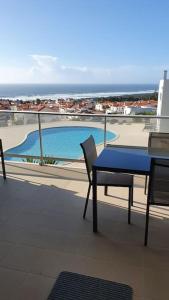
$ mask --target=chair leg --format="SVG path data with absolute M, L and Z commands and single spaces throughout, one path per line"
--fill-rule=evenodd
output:
M 133 202 L 133 187 L 129 187 L 129 191 L 128 206 L 128 224 L 131 224 L 131 206 Z
M 144 193 L 146 196 L 147 190 L 148 178 L 147 174 L 145 178 L 145 184 Z
M 91 185 L 89 182 L 89 185 L 86 199 L 85 206 L 83 214 L 83 218 L 85 219 L 87 209 L 89 197 L 90 193 Z
M 145 246 L 147 246 L 148 238 L 148 233 L 149 219 L 149 204 L 147 200 L 146 218 L 145 233 L 144 247 Z
M 107 196 L 108 194 L 108 186 L 105 186 L 104 189 L 104 195 Z
M 129 189 L 131 189 L 131 196 L 130 194 L 131 200 L 131 206 L 135 205 L 133 203 L 133 186 Z

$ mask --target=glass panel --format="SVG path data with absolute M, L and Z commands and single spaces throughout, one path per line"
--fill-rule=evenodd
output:
M 43 115 L 42 126 L 42 132 L 43 146 L 44 156 L 53 157 L 59 157 L 71 159 L 81 159 L 83 156 L 80 144 L 82 142 L 92 134 L 94 137 L 97 147 L 99 153 L 104 147 L 104 118 L 92 116 L 78 115 L 75 116 L 70 114 L 69 116 L 64 115 L 56 116 L 52 116 L 52 120 L 50 120 L 51 115 Z
M 0 113 L 1 126 L 0 129 L 0 137 L 1 135 L 6 160 L 24 162 L 34 162 L 34 160 L 30 158 L 29 159 L 16 157 L 11 157 L 7 156 L 7 153 L 21 155 L 40 155 L 39 139 L 38 126 L 38 122 L 37 115 L 35 114 L 17 113 L 13 112 L 9 113 Z M 36 136 L 36 143 L 34 140 L 33 136 Z
M 80 159 L 83 157 L 80 145 L 84 140 L 92 134 L 94 136 L 98 153 L 104 148 L 104 135 L 105 117 L 91 114 L 87 116 L 82 114 L 76 115 L 57 115 L 45 113 L 40 115 L 42 132 L 43 157 L 49 157 L 44 161 L 47 163 L 54 164 L 58 164 L 59 159 L 56 162 L 56 158 L 74 159 Z M 40 146 L 38 126 L 38 114 L 29 113 L 31 114 L 12 112 L 0 112 L 0 136 L 1 136 L 5 153 L 34 156 L 40 156 Z M 135 117 L 132 116 L 128 118 L 121 116 L 110 115 L 106 116 L 106 125 L 106 138 L 107 144 L 111 144 L 133 146 L 138 146 L 147 147 L 148 145 L 149 132 L 154 131 L 160 132 L 158 131 L 169 132 L 169 119 L 159 120 L 155 118 Z M 32 162 L 39 162 L 39 159 L 31 158 L 13 158 L 5 157 L 8 159 L 23 162 L 23 161 Z M 71 162 L 63 162 L 67 164 Z
M 147 147 L 148 145 L 149 132 L 159 131 L 162 129 L 159 125 L 159 121 L 155 118 L 144 118 L 133 117 L 129 118 L 114 116 L 107 116 L 107 130 L 109 130 L 115 132 L 117 136 L 116 140 L 111 142 L 111 144 L 123 145 L 134 146 L 138 146 Z M 169 119 L 165 120 L 165 130 L 169 129 Z M 164 127 L 164 122 L 163 124 L 163 129 Z

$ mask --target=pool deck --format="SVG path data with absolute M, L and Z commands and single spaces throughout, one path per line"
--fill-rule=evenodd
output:
M 146 197 L 144 193 L 144 186 L 145 178 L 141 176 L 135 176 L 134 185 L 134 205 L 132 209 L 132 225 L 127 225 L 127 200 L 128 194 L 126 188 L 110 187 L 106 197 L 102 187 L 98 187 L 98 202 L 99 234 L 92 234 L 92 200 L 89 204 L 86 220 L 83 220 L 82 216 L 88 185 L 85 169 L 75 169 L 41 166 L 30 164 L 18 164 L 6 163 L 7 175 L 6 182 L 0 175 L 0 188 L 1 192 L 0 205 L 0 300 L 46 300 L 53 285 L 60 271 L 70 271 L 130 285 L 133 290 L 133 300 L 167 300 L 169 293 L 169 240 L 168 236 L 169 226 L 169 208 L 152 207 L 150 213 L 149 243 L 147 248 L 143 246 L 145 225 L 145 215 Z

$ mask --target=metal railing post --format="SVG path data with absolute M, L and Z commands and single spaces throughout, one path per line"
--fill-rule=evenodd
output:
M 104 147 L 106 147 L 107 141 L 106 135 L 107 125 L 107 118 L 108 117 L 104 116 Z
M 40 149 L 40 165 L 42 166 L 44 164 L 43 157 L 43 149 L 42 138 L 41 123 L 40 116 L 40 112 L 38 115 L 38 121 L 39 131 L 39 135 Z

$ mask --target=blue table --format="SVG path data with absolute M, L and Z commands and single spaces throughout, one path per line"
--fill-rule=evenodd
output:
M 96 160 L 93 165 L 93 232 L 97 232 L 97 171 L 117 172 L 124 173 L 144 175 L 149 175 L 150 173 L 151 157 L 148 152 L 147 148 L 125 147 L 118 147 L 106 147 L 101 153 Z

